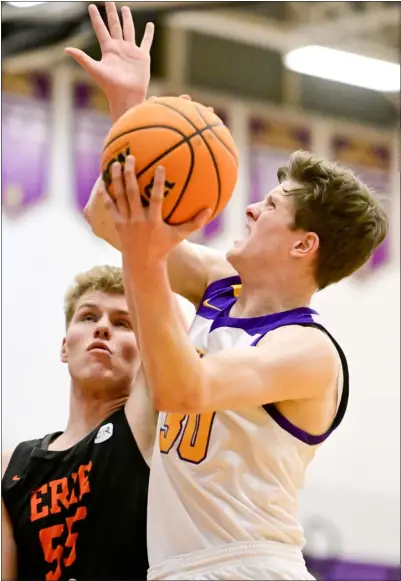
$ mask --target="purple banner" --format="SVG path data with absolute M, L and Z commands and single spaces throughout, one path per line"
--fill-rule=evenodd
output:
M 355 562 L 337 558 L 315 558 L 305 556 L 306 563 L 310 572 L 317 580 L 328 581 L 399 581 L 401 578 L 401 567 L 393 565 L 378 564 Z
M 332 157 L 338 162 L 354 171 L 360 179 L 375 191 L 381 196 L 383 205 L 390 216 L 391 214 L 391 149 L 384 143 L 378 143 L 342 135 L 335 135 L 332 140 Z M 359 278 L 363 278 L 387 263 L 390 257 L 390 241 L 388 236 L 387 238 L 374 254 L 368 264 L 359 271 L 355 276 Z
M 205 244 L 209 243 L 212 239 L 216 237 L 222 233 L 224 229 L 224 216 L 227 209 L 226 207 L 217 217 L 204 227 L 200 234 L 200 242 Z M 216 113 L 228 128 L 228 121 L 226 113 L 219 109 L 215 109 Z
M 84 84 L 76 84 L 74 94 L 75 123 L 74 130 L 74 155 L 75 177 L 75 189 L 76 203 L 80 211 L 84 209 L 94 185 L 100 174 L 100 164 L 104 141 L 111 127 L 111 120 L 107 103 L 102 94 L 94 87 Z
M 50 103 L 51 87 L 49 78 L 42 76 L 25 76 L 3 75 L 2 80 L 2 202 L 4 211 L 11 216 L 16 217 L 32 206 L 44 200 L 47 194 L 47 187 L 50 145 L 51 115 Z
M 299 149 L 310 150 L 311 144 L 311 135 L 308 129 L 298 124 L 257 117 L 251 119 L 249 128 L 251 153 L 250 154 L 251 173 L 250 178 L 250 203 L 255 203 L 262 200 L 271 190 L 277 186 L 277 170 L 288 162 L 291 153 Z

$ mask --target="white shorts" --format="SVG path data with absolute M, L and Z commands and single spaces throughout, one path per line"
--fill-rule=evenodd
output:
M 158 566 L 151 567 L 148 572 L 148 581 L 154 581 L 182 580 L 193 581 L 270 580 L 283 580 L 314 581 L 314 577 L 308 573 L 301 551 L 298 547 L 270 541 L 258 541 L 256 542 L 232 543 L 221 547 L 203 550 L 187 555 L 171 559 Z

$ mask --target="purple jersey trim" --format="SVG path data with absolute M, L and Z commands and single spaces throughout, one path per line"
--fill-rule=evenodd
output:
M 321 325 L 315 319 L 320 316 L 312 309 L 305 307 L 259 317 L 249 318 L 240 318 L 230 317 L 230 312 L 237 299 L 234 295 L 234 286 L 241 285 L 241 277 L 235 276 L 216 281 L 209 286 L 204 295 L 197 313 L 200 316 L 213 321 L 210 331 L 224 327 L 230 327 L 241 328 L 250 335 L 259 335 L 251 345 L 255 347 L 267 333 L 283 326 L 292 325 L 313 326 L 326 333 L 333 343 L 340 357 L 343 371 L 343 391 L 339 407 L 332 425 L 323 435 L 312 435 L 294 425 L 279 411 L 274 403 L 266 404 L 262 406 L 272 419 L 283 429 L 299 440 L 311 446 L 317 445 L 325 441 L 340 424 L 344 417 L 347 408 L 349 396 L 349 373 L 345 354 L 333 336 Z
M 197 311 L 198 315 L 204 318 L 214 320 L 219 312 L 230 310 L 231 306 L 235 303 L 236 299 L 234 295 L 233 286 L 241 284 L 241 278 L 234 276 L 213 282 L 206 290 L 202 298 L 201 303 Z
M 336 348 L 340 358 L 343 371 L 343 390 L 339 406 L 333 422 L 330 428 L 324 433 L 320 435 L 313 435 L 299 428 L 293 424 L 279 411 L 274 403 L 270 404 L 265 404 L 263 407 L 272 419 L 283 429 L 299 440 L 311 446 L 314 446 L 323 443 L 341 423 L 345 415 L 347 409 L 349 397 L 349 372 L 345 354 L 333 336 L 321 325 L 314 323 L 300 323 L 304 326 L 313 326 L 323 331 L 331 340 Z
M 307 322 L 314 322 L 313 315 L 318 316 L 318 312 L 306 307 L 299 308 L 283 312 L 270 314 L 264 316 L 249 318 L 237 318 L 229 316 L 229 309 L 223 311 L 215 316 L 214 322 L 211 330 L 223 327 L 231 327 L 240 328 L 245 331 L 250 335 L 260 333 L 264 334 L 277 328 L 288 325 L 295 325 Z M 235 298 L 231 305 L 235 304 Z M 259 337 L 257 341 L 261 339 Z

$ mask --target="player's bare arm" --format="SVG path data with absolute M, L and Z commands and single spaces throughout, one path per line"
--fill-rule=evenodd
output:
M 2 520 L 1 547 L 1 579 L 4 581 L 15 581 L 17 578 L 17 551 L 13 533 L 13 528 L 6 508 L 2 499 L 2 515 L 1 522 Z M 2 477 L 3 477 L 8 465 L 12 452 L 4 452 L 2 455 Z
M 117 10 L 114 2 L 106 2 L 108 26 L 105 25 L 96 6 L 90 5 L 89 10 L 90 18 L 102 52 L 102 60 L 98 63 L 78 49 L 69 48 L 65 51 L 78 62 L 104 92 L 109 103 L 113 122 L 132 107 L 140 103 L 146 98 L 150 77 L 150 51 L 153 39 L 154 27 L 150 22 L 147 26 L 141 45 L 135 45 L 135 30 L 130 8 L 122 7 L 122 28 L 119 21 Z M 233 274 L 234 270 L 226 260 L 223 254 L 209 248 L 185 242 L 172 252 L 168 262 L 170 280 L 173 291 L 198 306 L 206 288 L 213 281 Z M 103 239 L 117 249 L 121 250 L 117 232 L 100 194 L 98 181 L 94 187 L 84 213 L 95 235 Z
M 249 347 L 223 350 L 216 354 L 211 354 L 201 359 L 195 351 L 186 333 L 182 331 L 173 308 L 173 300 L 165 270 L 160 268 L 139 278 L 135 293 L 136 305 L 139 314 L 138 329 L 141 340 L 143 363 L 155 406 L 161 412 L 198 413 L 231 409 L 238 409 L 285 401 L 314 400 L 325 398 L 335 392 L 339 370 L 338 355 L 332 343 L 326 335 L 316 328 L 295 326 L 284 327 L 272 332 L 262 340 L 257 348 Z
M 171 360 L 169 366 L 164 359 L 164 369 L 167 373 L 162 374 L 154 357 L 144 349 L 144 365 L 149 371 L 149 383 L 157 409 L 168 412 L 197 413 L 254 407 L 277 402 L 323 399 L 335 392 L 339 368 L 338 357 L 329 339 L 319 330 L 294 326 L 278 329 L 262 340 L 257 348 L 250 347 L 225 350 L 200 359 L 184 340 L 174 341 L 173 336 L 165 340 L 166 332 L 153 337 L 153 345 L 157 345 L 159 352 L 167 349 L 166 357 L 174 356 L 180 361 L 179 368 L 180 373 L 169 373 L 177 367 Z
M 213 281 L 236 274 L 235 270 L 228 262 L 223 254 L 211 248 L 183 240 L 171 253 L 168 258 L 168 274 L 172 290 L 189 301 L 196 307 L 198 307 L 206 289 Z M 84 211 L 86 219 L 91 226 L 93 233 L 107 242 L 118 250 L 122 250 L 118 233 L 115 225 L 105 205 L 105 201 L 99 190 L 101 179 L 99 178 L 92 192 Z
M 150 53 L 154 32 L 153 23 L 148 23 L 141 44 L 137 45 L 135 41 L 135 29 L 130 8 L 122 7 L 122 27 L 114 1 L 106 3 L 107 25 L 104 23 L 97 7 L 93 5 L 88 6 L 91 22 L 101 48 L 102 58 L 99 63 L 77 49 L 67 47 L 66 52 L 79 63 L 103 91 L 109 102 L 112 120 L 115 121 L 130 108 L 141 102 L 146 98 L 150 77 Z M 143 455 L 149 464 L 154 441 L 157 417 L 144 382 L 142 369 L 139 373 L 125 407 L 127 419 Z M 119 238 L 112 220 L 104 205 L 102 198 L 98 192 L 99 181 L 95 184 L 85 211 L 85 215 L 95 234 L 104 239 L 110 244 L 120 250 Z M 175 305 L 176 312 L 182 326 L 187 327 L 178 304 Z M 134 308 L 130 308 L 130 316 L 134 330 L 136 325 Z M 127 291 L 127 300 L 130 301 L 130 295 Z
M 145 379 L 143 367 L 138 372 L 130 395 L 125 405 L 125 413 L 130 427 L 139 449 L 146 463 L 150 466 L 156 434 L 158 414 L 154 406 L 153 400 L 150 395 Z

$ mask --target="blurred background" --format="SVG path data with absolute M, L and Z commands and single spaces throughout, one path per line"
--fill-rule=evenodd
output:
M 152 55 L 152 82 L 149 95 L 186 94 L 214 108 L 230 128 L 240 150 L 241 164 L 237 189 L 227 209 L 197 239 L 224 251 L 243 232 L 245 207 L 249 202 L 261 199 L 276 183 L 276 171 L 294 149 L 307 149 L 351 167 L 383 196 L 392 223 L 389 237 L 362 272 L 317 296 L 314 304 L 348 355 L 351 375 L 350 409 L 340 430 L 323 446 L 310 470 L 300 508 L 307 539 L 307 555 L 312 572 L 321 580 L 400 580 L 400 259 L 399 90 L 400 2 L 198 2 L 125 2 L 133 11 L 139 38 L 148 20 L 156 22 L 156 35 Z M 2 2 L 2 355 L 2 447 L 7 450 L 21 441 L 64 428 L 68 409 L 68 373 L 58 359 L 64 330 L 63 295 L 76 273 L 98 264 L 120 264 L 119 254 L 92 235 L 81 213 L 98 174 L 103 140 L 111 125 L 106 102 L 82 71 L 62 53 L 65 46 L 81 47 L 97 59 L 100 55 L 87 13 L 88 2 L 69 2 Z M 182 303 L 188 318 L 193 314 L 188 304 Z

